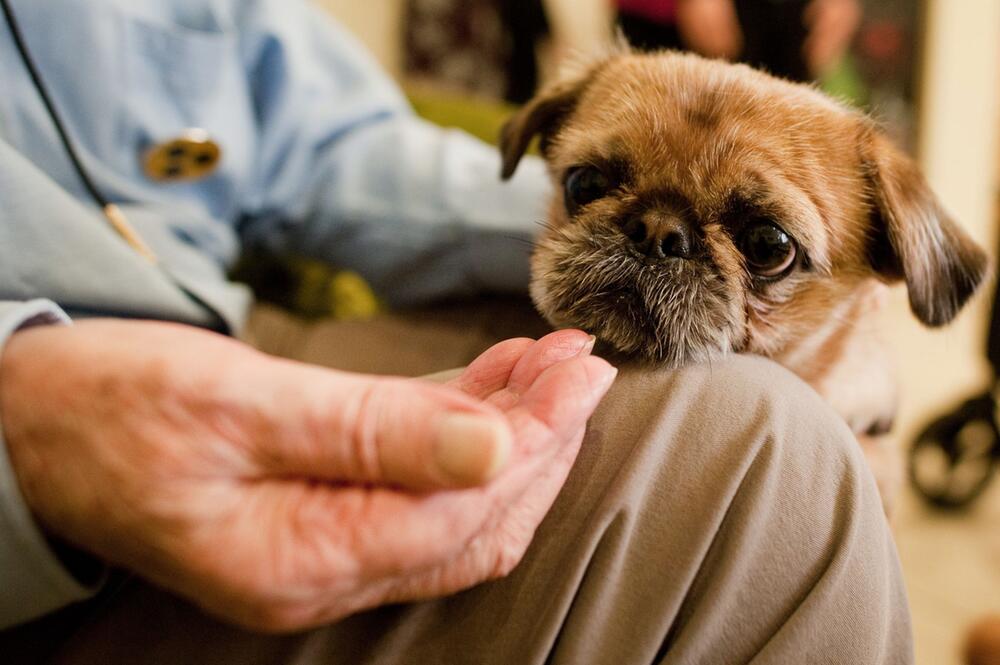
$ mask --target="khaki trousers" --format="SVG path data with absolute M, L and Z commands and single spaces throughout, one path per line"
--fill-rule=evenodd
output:
M 869 664 L 913 662 L 909 613 L 896 553 L 873 480 L 848 429 L 809 387 L 778 366 L 760 358 L 736 356 L 723 361 L 666 371 L 625 368 L 590 423 L 578 462 L 520 565 L 508 577 L 447 598 L 375 609 L 321 629 L 290 636 L 265 636 L 242 631 L 206 616 L 185 601 L 133 579 L 118 585 L 92 601 L 0 635 L 0 654 L 64 663 L 457 664 L 578 664 L 715 663 Z M 420 372 L 433 371 L 475 355 L 491 338 L 490 326 L 517 319 L 507 316 L 384 319 L 362 329 L 369 353 L 376 343 L 404 344 L 401 365 Z M 327 354 L 349 355 L 355 370 L 360 361 L 342 324 L 303 325 L 273 311 L 261 311 L 254 315 L 250 332 L 265 349 L 317 362 Z M 451 323 L 465 330 L 466 347 L 447 342 Z M 375 354 L 380 370 L 391 370 L 391 349 Z M 422 347 L 425 334 L 446 344 Z

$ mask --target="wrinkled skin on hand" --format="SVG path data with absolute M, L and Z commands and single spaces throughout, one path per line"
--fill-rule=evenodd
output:
M 560 331 L 537 341 L 516 338 L 493 346 L 448 385 L 343 373 L 267 357 L 231 339 L 173 324 L 100 320 L 63 327 L 32 328 L 13 335 L 0 361 L 0 417 L 13 467 L 29 506 L 45 530 L 109 562 L 123 566 L 229 620 L 256 629 L 275 631 L 313 627 L 380 604 L 445 595 L 506 574 L 519 562 L 575 459 L 587 420 L 616 374 L 606 362 L 590 355 L 591 341 L 580 331 Z M 434 464 L 451 413 L 465 416 L 456 467 Z

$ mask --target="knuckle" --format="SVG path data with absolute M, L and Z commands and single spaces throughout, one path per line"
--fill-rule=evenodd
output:
M 387 400 L 385 382 L 378 381 L 370 384 L 365 388 L 359 400 L 358 413 L 351 443 L 352 455 L 352 461 L 355 466 L 359 476 L 369 479 L 375 479 L 381 474 L 381 463 L 378 447 L 378 432 Z
M 352 442 L 353 460 L 359 475 L 366 479 L 377 480 L 385 477 L 387 472 L 384 449 L 386 442 L 385 437 L 392 435 L 394 411 L 405 407 L 412 398 L 404 388 L 403 382 L 395 380 L 377 380 L 367 386 L 359 399 L 359 404 Z
M 522 560 L 524 552 L 523 551 L 515 553 L 511 553 L 502 559 L 498 568 L 499 577 L 505 577 L 512 573 Z
M 506 577 L 511 574 L 514 570 L 521 562 L 526 551 L 526 545 L 516 543 L 502 547 L 498 553 L 490 579 L 498 579 Z

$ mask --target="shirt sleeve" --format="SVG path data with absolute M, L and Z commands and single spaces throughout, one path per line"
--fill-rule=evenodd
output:
M 63 565 L 34 520 L 21 492 L 10 464 L 2 430 L 0 426 L 0 629 L 32 619 L 71 603 L 88 597 L 95 592 L 103 577 L 90 587 L 81 584 Z M 34 300 L 26 302 L 0 301 L 0 358 L 8 339 L 19 330 L 35 325 L 68 324 L 70 319 L 53 303 L 47 300 Z
M 541 159 L 527 158 L 512 181 L 501 182 L 498 150 L 458 131 L 438 127 L 416 117 L 400 92 L 359 43 L 309 3 L 261 0 L 243 20 L 242 45 L 259 131 L 257 173 L 241 228 L 246 243 L 274 251 L 318 258 L 362 274 L 382 297 L 394 304 L 414 304 L 442 297 L 487 292 L 522 292 L 526 290 L 531 239 L 539 229 L 550 187 Z

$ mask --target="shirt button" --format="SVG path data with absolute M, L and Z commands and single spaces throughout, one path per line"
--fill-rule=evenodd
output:
M 217 168 L 221 160 L 222 152 L 220 146 L 210 138 L 209 134 L 203 129 L 192 128 L 184 131 L 180 136 L 152 146 L 143 153 L 142 160 L 144 173 L 149 179 L 160 182 L 173 182 L 197 180 L 211 175 Z

